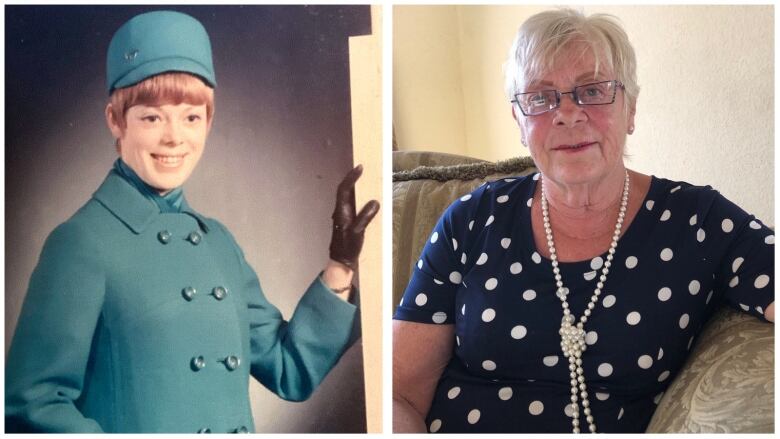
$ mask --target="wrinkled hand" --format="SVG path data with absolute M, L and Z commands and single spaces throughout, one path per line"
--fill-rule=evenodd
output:
M 375 200 L 370 200 L 356 216 L 355 195 L 354 187 L 363 170 L 362 165 L 356 165 L 345 177 L 338 186 L 335 210 L 333 214 L 333 229 L 330 247 L 330 259 L 340 262 L 354 270 L 363 245 L 365 229 L 379 210 L 380 204 Z

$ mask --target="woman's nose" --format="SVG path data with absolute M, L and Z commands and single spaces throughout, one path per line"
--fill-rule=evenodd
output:
M 165 124 L 165 129 L 163 135 L 163 142 L 167 145 L 174 146 L 178 145 L 182 143 L 182 133 L 181 128 L 178 123 L 174 121 L 171 121 Z
M 571 126 L 587 120 L 587 115 L 581 106 L 576 103 L 574 95 L 570 92 L 566 93 L 561 93 L 560 103 L 558 108 L 554 110 L 555 114 L 554 123 L 557 125 Z

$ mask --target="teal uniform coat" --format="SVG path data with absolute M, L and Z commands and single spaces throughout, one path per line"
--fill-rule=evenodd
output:
M 264 297 L 257 278 L 231 234 L 220 223 L 192 211 L 185 202 L 181 213 L 160 213 L 159 208 L 113 170 L 90 200 L 70 219 L 56 228 L 47 240 L 33 275 L 8 356 L 6 372 L 6 431 L 69 432 L 206 432 L 221 433 L 254 431 L 248 389 L 250 374 L 283 399 L 297 401 L 306 399 L 334 365 L 348 345 L 356 308 L 333 294 L 318 277 L 306 291 L 289 322 Z

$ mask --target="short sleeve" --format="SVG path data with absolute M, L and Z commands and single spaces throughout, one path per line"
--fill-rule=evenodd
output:
M 715 283 L 726 303 L 733 307 L 765 320 L 764 311 L 768 305 L 774 302 L 774 235 L 772 230 L 718 193 L 715 197 L 703 228 L 713 237 L 720 236 L 726 247 L 715 274 Z
M 425 245 L 412 273 L 410 281 L 395 314 L 394 319 L 423 323 L 442 324 L 454 324 L 456 292 L 461 285 L 463 277 L 473 262 L 468 259 L 468 249 L 473 243 L 475 223 L 482 225 L 491 218 L 478 217 L 478 213 L 485 210 L 478 208 L 485 190 L 485 184 L 472 192 L 461 197 L 451 204 L 437 222 Z

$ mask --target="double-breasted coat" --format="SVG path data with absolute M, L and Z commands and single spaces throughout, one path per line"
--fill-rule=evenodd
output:
M 348 347 L 356 308 L 335 296 L 317 277 L 306 291 L 289 322 L 264 297 L 257 278 L 231 234 L 220 223 L 192 211 L 185 203 L 181 213 L 164 213 L 113 169 L 91 199 L 48 237 L 33 275 L 8 356 L 6 372 L 6 431 L 79 432 L 208 432 L 219 433 L 254 431 L 248 392 L 250 374 L 285 400 L 303 400 L 310 395 Z

